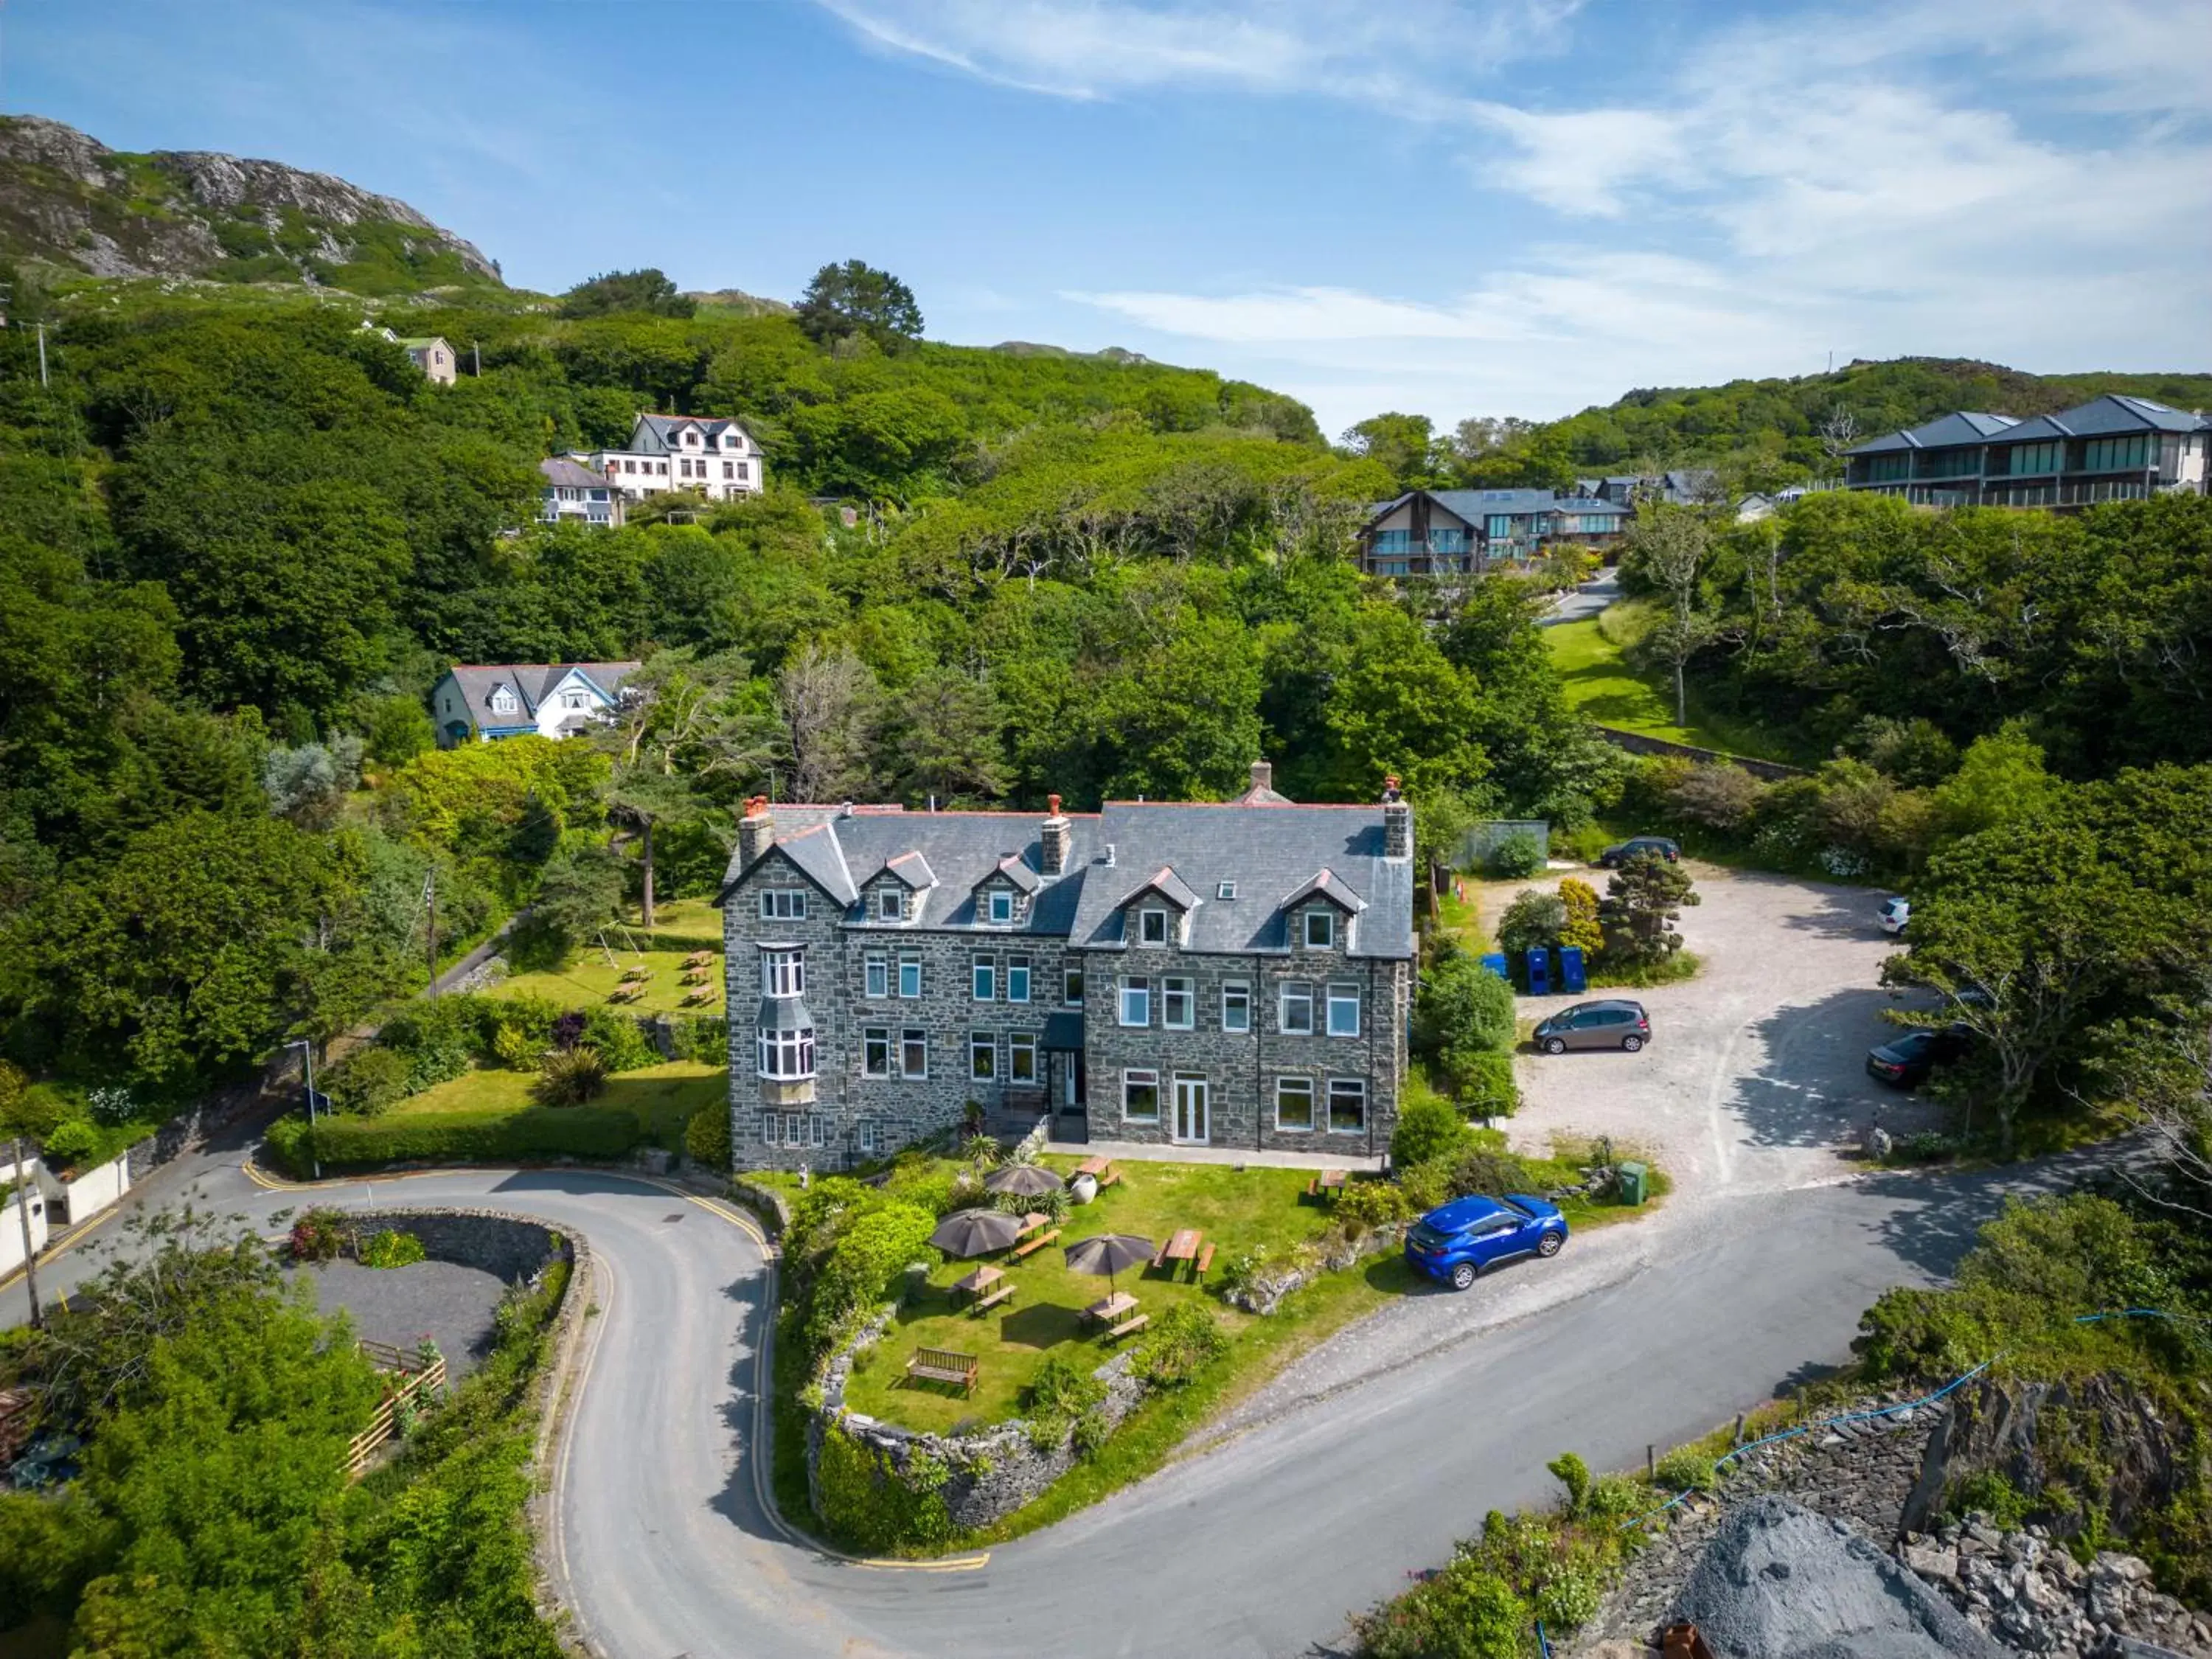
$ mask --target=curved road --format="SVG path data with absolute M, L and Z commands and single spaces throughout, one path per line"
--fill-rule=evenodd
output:
M 769 1259 L 749 1227 L 726 1209 L 643 1178 L 574 1170 L 444 1173 L 323 1186 L 315 1200 L 350 1207 L 473 1204 L 538 1215 L 583 1233 L 596 1258 L 583 1386 L 554 1454 L 555 1567 L 585 1637 L 610 1659 L 809 1655 L 1285 1655 L 1326 1650 L 1348 1612 L 1401 1586 L 1407 1569 L 1435 1563 L 1485 1512 L 1547 1497 L 1546 1460 L 1571 1447 L 1602 1468 L 1639 1463 L 1645 1446 L 1686 1438 L 1846 1356 L 1856 1316 L 1885 1285 L 1942 1275 L 2019 1177 L 1882 1178 L 1785 1194 L 1754 1194 L 1579 1239 L 1562 1261 L 1518 1267 L 1468 1293 L 1469 1322 L 1449 1345 L 1280 1413 L 1066 1522 L 957 1570 L 873 1567 L 833 1559 L 791 1535 L 763 1509 L 755 1486 L 755 1386 Z M 262 1218 L 303 1196 L 250 1185 L 236 1153 L 203 1160 L 142 1198 L 173 1195 L 185 1176 L 209 1201 Z M 1532 1276 L 1551 1273 L 1565 1300 L 1484 1328 L 1485 1309 L 1526 1306 Z M 50 1294 L 95 1266 L 76 1250 L 46 1265 Z M 0 1320 L 21 1317 L 18 1285 L 0 1294 Z

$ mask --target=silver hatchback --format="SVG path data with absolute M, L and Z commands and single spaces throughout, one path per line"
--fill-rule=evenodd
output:
M 1619 1049 L 1632 1053 L 1639 1050 L 1650 1040 L 1650 1024 L 1643 1005 L 1630 1000 L 1607 999 L 1574 1005 L 1541 1021 L 1532 1033 L 1536 1045 L 1544 1053 L 1556 1054 L 1572 1049 Z

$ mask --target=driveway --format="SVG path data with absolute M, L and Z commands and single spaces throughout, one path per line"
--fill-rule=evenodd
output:
M 1877 1112 L 1892 1133 L 1907 1134 L 1941 1121 L 1932 1107 L 1875 1083 L 1863 1070 L 1865 1051 L 1896 1033 L 1881 1012 L 1911 1005 L 1878 983 L 1881 963 L 1896 947 L 1875 922 L 1875 890 L 1692 864 L 1702 904 L 1683 911 L 1679 927 L 1704 965 L 1697 978 L 1677 985 L 1615 993 L 1643 1002 L 1651 1016 L 1653 1040 L 1643 1052 L 1524 1055 L 1516 1062 L 1524 1103 L 1505 1128 L 1516 1149 L 1542 1152 L 1555 1140 L 1606 1136 L 1658 1162 L 1676 1184 L 1668 1208 L 1695 1209 L 1723 1196 L 1787 1190 L 1834 1182 L 1854 1172 L 1845 1158 Z M 1519 998 L 1523 1018 L 1540 1018 L 1582 998 Z
M 1549 613 L 1540 619 L 1540 626 L 1593 619 L 1620 598 L 1616 571 L 1608 568 L 1592 580 L 1563 592 L 1556 599 Z

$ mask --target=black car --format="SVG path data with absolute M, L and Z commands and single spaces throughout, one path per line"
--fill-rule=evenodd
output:
M 1971 1040 L 1972 1031 L 1962 1024 L 1954 1024 L 1943 1028 L 1911 1030 L 1892 1042 L 1871 1049 L 1865 1059 L 1868 1073 L 1877 1080 L 1897 1089 L 1909 1090 L 1924 1081 L 1936 1066 L 1951 1063 L 1964 1052 Z
M 1654 836 L 1644 836 L 1632 838 L 1620 843 L 1607 847 L 1601 852 L 1597 861 L 1602 868 L 1618 868 L 1632 859 L 1644 854 L 1656 854 L 1670 863 L 1678 862 L 1680 855 L 1679 845 L 1672 839 Z

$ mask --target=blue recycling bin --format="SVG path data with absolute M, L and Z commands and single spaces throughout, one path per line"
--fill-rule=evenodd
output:
M 1550 951 L 1540 946 L 1527 952 L 1527 969 L 1529 995 L 1543 995 L 1550 994 Z
M 1480 967 L 1510 983 L 1510 977 L 1506 956 L 1501 951 L 1483 955 L 1480 959 Z
M 1563 946 L 1559 949 L 1559 971 L 1561 991 L 1575 995 L 1583 993 L 1587 988 L 1584 953 L 1582 948 Z

